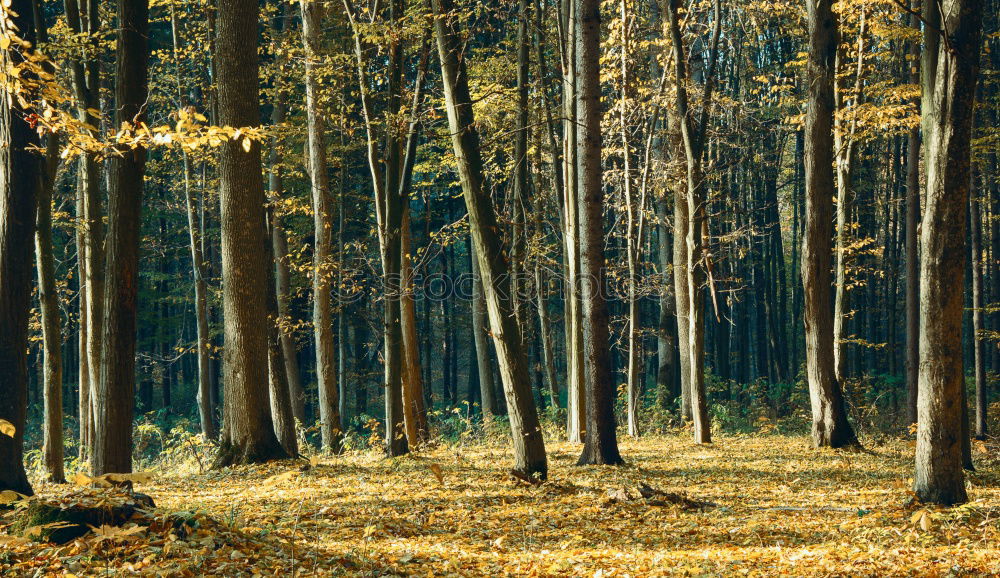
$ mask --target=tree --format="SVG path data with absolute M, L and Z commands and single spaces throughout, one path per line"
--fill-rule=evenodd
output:
M 706 84 L 701 105 L 700 121 L 695 125 L 689 106 L 688 89 L 687 57 L 679 21 L 680 0 L 669 0 L 668 5 L 669 24 L 673 51 L 676 103 L 680 136 L 686 160 L 686 186 L 687 218 L 686 237 L 688 320 L 689 390 L 691 411 L 694 422 L 694 435 L 696 443 L 710 443 L 711 439 L 705 384 L 705 347 L 704 284 L 707 279 L 708 256 L 705 241 L 707 199 L 702 164 L 712 96 L 721 25 L 719 0 L 715 1 Z
M 313 326 L 316 354 L 317 380 L 321 438 L 324 450 L 336 453 L 341 452 L 342 430 L 339 408 L 332 314 L 331 282 L 333 277 L 332 264 L 332 238 L 333 226 L 330 202 L 325 140 L 325 125 L 319 104 L 320 90 L 317 75 L 321 23 L 323 19 L 323 4 L 314 0 L 301 0 L 301 8 L 305 54 L 306 109 L 308 128 L 308 156 L 314 220 L 313 278 Z
M 265 286 L 269 279 L 267 267 L 265 200 L 262 179 L 260 142 L 247 136 L 241 139 L 231 139 L 221 145 L 219 164 L 222 250 L 223 306 L 225 322 L 223 437 L 216 467 L 245 463 L 256 463 L 288 457 L 275 435 L 268 400 L 268 332 L 260 330 L 268 324 Z M 257 30 L 259 7 L 254 0 L 219 0 L 216 38 L 216 61 L 219 121 L 222 125 L 251 130 L 259 124 Z
M 53 191 L 60 158 L 61 140 L 59 133 L 52 133 L 45 136 L 45 159 L 38 183 L 35 252 L 38 281 L 38 297 L 42 331 L 44 397 L 44 437 L 43 452 L 49 480 L 58 483 L 65 482 L 64 462 L 63 389 L 62 356 L 62 324 L 55 270 L 52 228 L 52 217 Z M 37 37 L 40 44 L 48 42 L 47 26 L 43 16 L 40 1 L 34 0 L 32 4 Z
M 964 479 L 962 442 L 964 394 L 964 375 L 962 341 L 966 224 L 971 174 L 971 140 L 975 93 L 981 50 L 983 3 L 977 0 L 943 0 L 938 14 L 934 3 L 925 13 L 925 38 L 932 37 L 934 42 L 925 42 L 925 50 L 937 49 L 924 62 L 921 87 L 924 110 L 926 185 L 926 205 L 921 234 L 920 283 L 920 365 L 918 381 L 918 424 L 914 492 L 921 501 L 950 505 L 965 502 L 967 498 Z
M 95 424 L 92 468 L 95 474 L 132 472 L 132 422 L 134 399 L 137 298 L 141 212 L 146 153 L 144 146 L 132 148 L 120 148 L 111 160 L 104 294 L 100 381 L 96 385 Z M 148 0 L 119 0 L 117 15 L 120 33 L 116 47 L 115 123 L 120 130 L 140 130 L 145 124 L 145 104 L 147 100 L 148 24 Z
M 31 268 L 24 265 L 31 262 L 36 212 L 36 193 L 40 170 L 39 158 L 31 149 L 39 144 L 39 139 L 26 117 L 29 113 L 10 92 L 9 85 L 5 85 L 0 100 L 0 312 L 0 382 L 0 491 L 11 490 L 27 495 L 34 494 L 24 471 L 23 452 L 26 421 L 28 380 L 26 355 L 28 344 L 28 320 L 31 298 Z M 23 42 L 11 40 L 9 47 L 0 50 L 0 62 L 5 70 L 23 62 L 35 39 L 31 0 L 14 0 L 10 5 L 0 8 L 0 35 L 7 40 L 19 36 Z M 10 29 L 6 22 L 12 23 L 14 28 Z
M 483 168 L 479 134 L 476 128 L 462 43 L 451 0 L 433 0 L 434 27 L 440 61 L 449 127 L 459 176 L 469 215 L 469 222 L 488 310 L 489 318 L 508 409 L 515 460 L 515 469 L 524 475 L 545 478 L 547 474 L 547 462 L 540 424 L 531 389 L 527 360 L 507 287 L 509 263 L 498 236 L 499 230 L 491 199 L 483 190 Z
M 203 234 L 192 184 L 193 176 L 192 164 L 187 151 L 182 146 L 183 178 L 194 289 L 198 383 L 197 399 L 202 433 L 207 439 L 215 439 L 217 435 L 212 405 L 210 350 L 208 310 L 208 289 L 206 279 L 206 270 L 202 241 Z M 180 65 L 180 31 L 175 4 L 171 2 L 170 7 L 173 57 L 175 61 L 176 89 L 178 110 L 184 110 L 186 114 L 190 114 L 185 102 Z
M 801 267 L 804 292 L 804 320 L 806 336 L 806 366 L 813 420 L 812 435 L 815 446 L 842 447 L 857 443 L 854 431 L 847 419 L 841 387 L 836 379 L 833 355 L 833 321 L 831 305 L 832 201 L 836 193 L 833 169 L 833 132 L 835 59 L 839 35 L 831 0 L 815 0 L 807 3 L 809 46 L 807 83 L 808 87 L 808 102 L 805 120 L 805 147 L 806 219 L 802 248 Z
M 600 83 L 600 0 L 575 0 L 577 77 L 577 108 L 578 122 L 576 147 L 581 199 L 580 209 L 581 265 L 581 302 L 583 306 L 584 366 L 586 389 L 586 434 L 584 449 L 576 465 L 617 465 L 623 462 L 618 449 L 614 409 L 615 387 L 611 370 L 609 324 L 606 296 L 603 213 L 604 209 L 604 194 L 602 181 Z
M 913 126 L 908 133 L 907 148 L 905 252 L 906 258 L 906 283 L 905 298 L 906 320 L 906 377 L 907 395 L 906 406 L 907 426 L 917 422 L 917 389 L 919 366 L 919 262 L 918 229 L 920 218 L 920 126 Z M 920 40 L 912 40 L 909 44 L 909 81 L 913 84 L 920 84 Z M 912 0 L 911 7 L 910 27 L 920 30 L 920 0 Z M 919 100 L 915 104 L 920 105 Z

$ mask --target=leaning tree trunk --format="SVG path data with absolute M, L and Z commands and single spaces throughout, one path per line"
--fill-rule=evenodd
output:
M 330 207 L 323 115 L 319 109 L 319 81 L 317 77 L 320 32 L 324 6 L 315 0 L 302 0 L 303 40 L 305 51 L 305 75 L 309 170 L 314 220 L 313 276 L 313 326 L 316 356 L 316 368 L 321 439 L 324 450 L 339 454 L 342 449 L 342 426 L 340 421 L 332 313 L 331 281 L 333 277 L 332 264 L 332 213 Z
M 40 167 L 38 156 L 31 149 L 39 145 L 37 135 L 24 118 L 27 112 L 19 106 L 17 98 L 9 99 L 4 91 L 0 103 L 0 313 L 0 376 L 0 424 L 4 429 L 0 434 L 0 491 L 11 490 L 27 495 L 34 493 L 24 471 L 23 453 L 26 419 L 28 379 L 27 371 L 28 319 L 31 306 L 31 267 L 24 264 L 31 262 L 36 212 L 36 193 Z M 12 31 L 28 42 L 34 42 L 31 0 L 15 0 L 8 6 L 0 7 L 0 17 L 11 20 L 17 31 Z M 0 65 L 5 69 L 21 62 L 23 55 L 16 50 L 2 49 L 0 53 Z
M 623 462 L 618 449 L 614 404 L 616 392 L 611 367 L 609 317 L 605 294 L 604 212 L 604 193 L 602 179 L 602 158 L 599 57 L 600 53 L 600 0 L 575 0 L 577 76 L 577 160 L 580 189 L 581 292 L 580 299 L 583 305 L 584 367 L 586 390 L 586 433 L 584 449 L 576 465 L 617 465 Z
M 939 21 L 942 29 L 950 31 L 948 42 L 939 46 L 934 63 L 924 69 L 922 95 L 929 115 L 925 115 L 926 206 L 921 234 L 920 283 L 920 356 L 917 441 L 914 492 L 921 501 L 949 505 L 965 502 L 967 498 L 963 468 L 963 436 L 964 376 L 962 342 L 966 221 L 971 173 L 971 142 L 975 92 L 978 73 L 982 30 L 983 3 L 977 0 L 943 0 Z
M 146 151 L 141 146 L 131 149 L 124 149 L 111 158 L 105 284 L 100 381 L 96 385 L 95 430 L 92 470 L 97 474 L 130 472 L 132 468 L 132 424 L 135 389 L 135 360 L 141 214 Z M 118 5 L 119 35 L 116 48 L 115 124 L 119 129 L 127 123 L 136 128 L 145 123 L 145 106 L 148 96 L 148 0 L 121 0 Z
M 836 193 L 833 169 L 834 156 L 832 127 L 834 110 L 833 88 L 838 37 L 837 24 L 831 8 L 832 0 L 818 0 L 807 4 L 809 37 L 808 83 L 809 97 L 805 123 L 805 151 L 806 217 L 801 260 L 802 279 L 804 291 L 804 320 L 806 335 L 806 366 L 813 420 L 813 441 L 816 446 L 841 447 L 857 443 L 854 431 L 847 419 L 842 392 L 834 372 L 833 343 L 833 322 L 831 297 L 832 233 L 832 200 Z
M 268 400 L 268 350 L 266 326 L 267 320 L 266 292 L 261 289 L 269 282 L 266 243 L 265 197 L 262 180 L 260 143 L 253 140 L 234 140 L 223 143 L 219 157 L 224 328 L 224 395 L 222 448 L 215 465 L 219 467 L 244 463 L 256 463 L 288 457 L 275 435 Z M 216 34 L 219 124 L 236 127 L 255 127 L 259 125 L 257 30 L 259 9 L 255 0 L 219 0 Z
M 462 42 L 450 0 L 433 0 L 435 27 L 449 126 L 460 179 L 469 215 L 470 230 L 474 240 L 489 314 L 489 318 L 507 403 L 515 458 L 515 469 L 525 475 L 547 477 L 547 462 L 541 428 L 532 393 L 527 360 L 507 287 L 509 264 L 498 236 L 499 229 L 491 198 L 483 191 L 483 166 L 478 132 L 476 128 Z

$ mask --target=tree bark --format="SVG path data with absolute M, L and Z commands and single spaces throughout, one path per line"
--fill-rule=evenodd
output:
M 208 439 L 216 439 L 218 434 L 214 419 L 211 395 L 211 371 L 208 314 L 208 295 L 205 274 L 205 261 L 202 249 L 202 233 L 197 204 L 192 186 L 192 166 L 187 152 L 182 146 L 183 178 L 189 234 L 189 241 L 192 263 L 192 274 L 194 283 L 196 327 L 196 350 L 198 374 L 197 402 L 202 433 Z M 170 7 L 173 55 L 175 66 L 177 106 L 191 114 L 185 102 L 181 79 L 183 74 L 179 68 L 180 32 L 175 6 L 172 2 Z
M 577 109 L 576 38 L 578 34 L 575 0 L 562 0 L 560 17 L 563 31 L 562 45 L 563 83 L 563 166 L 565 173 L 562 195 L 562 210 L 564 254 L 566 264 L 565 293 L 565 321 L 567 368 L 567 437 L 570 442 L 584 443 L 586 435 L 586 387 L 584 373 L 582 305 L 580 300 L 579 209 L 579 181 L 576 142 L 577 138 Z
M 506 284 L 510 266 L 497 234 L 499 229 L 491 198 L 483 191 L 483 166 L 478 132 L 475 123 L 465 61 L 462 54 L 462 44 L 450 0 L 433 0 L 435 27 L 449 126 L 460 179 L 469 215 L 470 228 L 475 244 L 491 327 L 507 403 L 515 458 L 515 469 L 526 476 L 547 477 L 547 461 L 537 409 L 533 400 L 526 356 Z
M 288 457 L 275 435 L 268 400 L 268 355 L 267 332 L 260 329 L 267 324 L 266 291 L 260 290 L 269 282 L 264 189 L 262 181 L 260 142 L 250 140 L 247 152 L 242 141 L 230 140 L 222 145 L 219 159 L 224 327 L 224 424 L 221 448 L 215 467 L 261 462 Z M 223 125 L 237 127 L 255 127 L 259 125 L 258 64 L 257 48 L 259 8 L 254 0 L 219 0 L 216 36 L 216 61 L 219 121 Z
M 331 281 L 333 277 L 332 262 L 332 237 L 333 225 L 329 199 L 329 190 L 325 140 L 325 125 L 318 103 L 320 87 L 316 76 L 318 67 L 320 31 L 323 18 L 323 5 L 314 0 L 301 0 L 305 61 L 305 72 L 309 170 L 314 221 L 314 236 L 312 282 L 313 288 L 313 326 L 316 349 L 316 368 L 321 439 L 324 451 L 340 453 L 342 449 L 342 425 L 340 421 L 332 313 Z
M 982 222 L 979 199 L 973 193 L 970 199 L 971 213 L 971 227 L 972 303 L 973 330 L 972 339 L 974 354 L 975 397 L 975 439 L 984 441 L 987 436 L 987 392 L 985 352 L 981 334 L 985 329 L 983 303 L 984 288 L 983 271 L 985 265 L 984 261 L 982 237 Z
M 96 386 L 94 450 L 92 468 L 95 474 L 132 472 L 132 425 L 134 397 L 136 333 L 140 231 L 146 150 L 139 146 L 131 149 L 123 149 L 111 159 L 106 266 L 105 274 L 100 379 Z M 136 130 L 145 123 L 145 107 L 148 95 L 148 0 L 121 0 L 118 5 L 119 34 L 116 49 L 115 125 L 121 130 L 127 125 Z
M 906 270 L 906 296 L 905 300 L 906 314 L 906 427 L 917 422 L 917 390 L 919 366 L 919 256 L 918 230 L 920 221 L 920 128 L 915 126 L 908 132 L 907 149 L 905 249 Z M 909 43 L 909 83 L 916 84 L 920 83 L 920 41 L 914 40 Z M 910 16 L 910 27 L 920 30 L 920 18 L 916 13 Z M 921 0 L 911 0 L 911 7 L 915 12 L 920 10 Z M 919 97 L 915 105 L 920 106 Z
M 38 156 L 31 149 L 39 144 L 37 135 L 25 118 L 27 111 L 20 107 L 17 98 L 0 98 L 0 313 L 0 397 L 0 418 L 14 427 L 13 436 L 0 432 L 0 491 L 11 490 L 27 495 L 34 494 L 24 471 L 23 454 L 26 420 L 28 383 L 27 363 L 29 310 L 31 306 L 31 267 L 24 264 L 31 262 L 37 204 L 35 197 L 41 168 Z M 14 0 L 8 8 L 0 9 L 12 22 L 21 38 L 35 44 L 31 0 Z M 23 56 L 18 50 L 0 50 L 0 65 L 6 68 L 21 63 Z
M 839 35 L 830 0 L 818 0 L 807 4 L 809 40 L 808 83 L 809 98 L 805 122 L 805 146 L 806 218 L 801 261 L 804 301 L 804 322 L 806 334 L 806 366 L 813 420 L 812 432 L 814 446 L 841 447 L 857 443 L 853 429 L 847 418 L 842 392 L 835 374 L 833 352 L 833 322 L 831 297 L 832 213 L 832 200 L 835 196 L 833 134 L 835 57 Z
M 617 465 L 623 463 L 618 447 L 614 406 L 616 390 L 611 369 L 609 318 L 605 292 L 606 278 L 604 247 L 604 193 L 602 181 L 602 153 L 599 62 L 600 52 L 600 0 L 575 0 L 577 76 L 577 169 L 580 180 L 581 292 L 580 298 L 583 305 L 584 363 L 586 390 L 586 435 L 584 449 L 576 465 Z
M 965 502 L 967 498 L 963 468 L 963 439 L 964 373 L 962 351 L 962 316 L 963 310 L 966 219 L 971 172 L 971 144 L 974 98 L 979 66 L 983 3 L 976 0 L 944 0 L 939 18 L 926 19 L 948 31 L 947 41 L 940 43 L 935 57 L 924 61 L 922 97 L 926 112 L 925 125 L 926 206 L 921 234 L 920 285 L 920 355 L 917 446 L 914 491 L 921 501 L 949 505 Z M 937 34 L 925 25 L 926 35 Z

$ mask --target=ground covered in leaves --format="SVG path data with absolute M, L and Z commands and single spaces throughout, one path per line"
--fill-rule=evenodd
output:
M 980 445 L 975 449 L 979 471 L 970 476 L 970 503 L 957 509 L 935 509 L 911 503 L 913 442 L 895 441 L 856 453 L 811 450 L 807 438 L 771 435 L 751 437 L 720 436 L 712 446 L 694 446 L 687 435 L 680 434 L 621 441 L 626 467 L 574 467 L 580 447 L 565 443 L 550 444 L 550 481 L 536 486 L 510 477 L 507 448 L 492 444 L 442 446 L 390 461 L 370 452 L 201 473 L 154 472 L 155 479 L 137 488 L 155 499 L 158 508 L 115 530 L 104 526 L 66 545 L 47 545 L 7 535 L 10 522 L 0 521 L 0 575 L 303 576 L 475 576 L 844 575 L 1000 575 L 1000 463 L 996 447 Z M 39 488 L 42 499 L 96 500 L 102 491 L 49 485 Z

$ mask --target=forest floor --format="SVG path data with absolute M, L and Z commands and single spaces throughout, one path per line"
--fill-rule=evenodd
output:
M 684 434 L 621 440 L 624 467 L 574 467 L 580 447 L 566 443 L 549 443 L 550 480 L 534 486 L 510 477 L 508 450 L 499 444 L 444 446 L 389 461 L 371 451 L 333 457 L 201 473 L 157 473 L 154 481 L 138 488 L 156 499 L 159 513 L 178 513 L 192 527 L 154 524 L 86 537 L 64 546 L 45 546 L 5 537 L 0 520 L 0 575 L 326 576 L 331 575 L 501 576 L 818 575 L 1000 575 L 1000 460 L 995 447 L 976 446 L 979 471 L 970 476 L 970 503 L 959 508 L 940 509 L 911 504 L 913 441 L 894 440 L 859 453 L 812 450 L 807 438 L 775 435 L 719 436 L 712 446 L 694 446 Z M 38 488 L 43 497 L 64 496 L 77 490 L 49 485 Z

